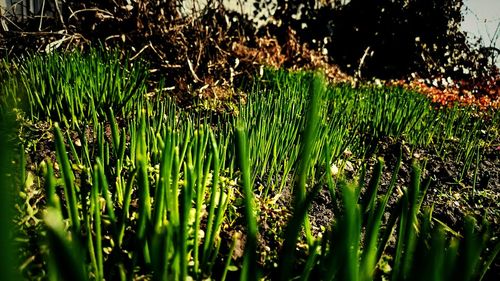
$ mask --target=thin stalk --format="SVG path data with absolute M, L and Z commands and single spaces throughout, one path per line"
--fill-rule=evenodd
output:
M 77 203 L 77 197 L 76 195 L 77 189 L 74 183 L 74 175 L 69 161 L 64 143 L 64 139 L 61 131 L 57 122 L 54 125 L 54 131 L 56 142 L 56 150 L 58 159 L 61 166 L 61 170 L 63 175 L 64 181 L 64 185 L 63 185 L 65 197 L 67 204 L 68 214 L 69 212 L 70 216 L 73 232 L 76 238 L 81 232 L 80 219 L 79 217 Z
M 254 200 L 252 188 L 252 184 L 250 178 L 250 169 L 248 151 L 248 142 L 246 133 L 243 128 L 240 126 L 236 128 L 236 138 L 238 157 L 244 196 L 245 216 L 247 227 L 247 238 L 245 248 L 245 253 L 243 266 L 240 279 L 246 281 L 257 280 L 259 275 L 257 265 L 257 232 L 258 234 L 257 224 L 254 211 Z

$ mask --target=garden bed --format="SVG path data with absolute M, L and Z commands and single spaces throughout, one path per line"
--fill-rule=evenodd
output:
M 477 279 L 493 264 L 497 264 L 500 180 L 500 114 L 493 108 L 453 106 L 440 107 L 420 93 L 397 86 L 330 84 L 314 73 L 267 70 L 259 77 L 246 83 L 220 106 L 217 96 L 190 103 L 188 108 L 178 105 L 159 80 L 157 88 L 147 88 L 148 69 L 139 63 L 123 62 L 118 56 L 92 52 L 86 54 L 36 56 L 17 62 L 5 63 L 2 85 L 2 121 L 13 115 L 19 124 L 13 137 L 21 156 L 16 158 L 15 189 L 16 213 L 14 217 L 21 274 L 27 279 L 43 279 L 58 274 L 63 279 L 182 279 L 266 278 L 302 278 L 379 279 L 392 275 L 395 279 L 467 276 Z M 493 279 L 499 275 L 497 265 L 484 276 Z M 436 260 L 424 258 L 429 252 Z

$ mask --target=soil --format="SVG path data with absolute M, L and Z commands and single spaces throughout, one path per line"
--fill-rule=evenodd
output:
M 396 186 L 393 190 L 394 195 L 390 198 L 385 217 L 387 218 L 398 197 L 398 192 L 409 185 L 412 161 L 417 160 L 423 167 L 421 188 L 430 177 L 431 182 L 423 202 L 423 207 L 433 207 L 432 217 L 440 221 L 457 233 L 461 233 L 465 216 L 472 216 L 480 223 L 487 220 L 492 231 L 492 238 L 499 240 L 500 233 L 500 149 L 496 147 L 488 147 L 483 154 L 483 159 L 479 164 L 475 185 L 473 180 L 475 171 L 475 167 L 470 168 L 463 180 L 459 180 L 463 164 L 455 162 L 453 153 L 444 158 L 437 156 L 435 152 L 420 148 L 412 151 L 397 141 L 386 138 L 378 142 L 376 154 L 368 159 L 368 167 L 374 167 L 377 157 L 382 157 L 385 161 L 379 189 L 379 196 L 385 195 L 397 162 L 400 147 L 403 147 L 402 163 L 398 175 Z M 310 207 L 309 216 L 313 231 L 321 229 L 329 229 L 333 220 L 333 203 L 329 190 L 325 187 L 318 194 Z M 500 274 L 500 257 L 497 257 L 485 280 L 496 280 Z M 372 175 L 372 168 L 367 172 L 366 183 L 368 183 Z M 281 203 L 291 202 L 288 198 Z M 347 177 L 353 177 L 352 173 Z M 359 165 L 356 170 L 359 171 Z

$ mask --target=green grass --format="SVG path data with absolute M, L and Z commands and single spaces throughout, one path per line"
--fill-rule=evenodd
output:
M 15 177 L 16 173 L 15 167 L 19 167 L 19 162 L 12 162 L 16 161 L 15 152 L 15 143 L 13 139 L 15 132 L 16 125 L 13 117 L 8 110 L 2 111 L 0 115 L 0 146 L 0 220 L 2 223 L 0 227 L 0 247 L 2 250 L 0 255 L 2 262 L 0 262 L 0 271 L 6 280 L 14 280 L 19 279 L 20 275 L 17 270 L 18 264 L 18 260 L 14 258 L 16 251 L 14 241 L 14 236 L 16 232 L 16 227 L 14 223 L 14 218 L 15 214 L 14 207 L 14 198 L 17 194 L 16 189 L 17 178 Z M 18 179 L 25 179 L 21 174 Z
M 139 103 L 146 92 L 146 80 L 148 76 L 147 68 L 140 64 L 133 64 L 126 59 L 121 59 L 119 52 L 110 52 L 91 50 L 88 54 L 83 54 L 76 52 L 65 54 L 53 53 L 45 55 L 31 55 L 19 59 L 7 60 L 2 61 L 2 100 L 8 99 L 17 106 L 23 108 L 31 119 L 45 121 L 54 121 L 63 123 L 67 127 L 75 127 L 94 119 L 102 121 L 108 110 L 112 110 L 115 114 L 122 116 L 132 111 L 135 104 Z
M 498 139 L 499 112 L 482 113 L 464 108 L 437 109 L 422 95 L 396 88 L 361 87 L 355 90 L 346 85 L 326 85 L 322 77 L 311 73 L 270 71 L 251 85 L 246 101 L 241 103 L 238 115 L 225 115 L 216 121 L 179 108 L 166 94 L 158 90 L 154 99 L 146 97 L 146 69 L 118 57 L 93 51 L 88 54 L 32 56 L 18 62 L 3 62 L 1 116 L 6 116 L 9 106 L 16 109 L 21 128 L 30 128 L 43 121 L 49 123 L 49 140 L 24 140 L 25 149 L 35 154 L 38 143 L 47 142 L 54 157 L 31 165 L 41 167 L 39 175 L 32 170 L 26 175 L 25 160 L 21 156 L 19 173 L 14 173 L 27 193 L 26 178 L 32 177 L 42 191 L 35 204 L 43 231 L 27 240 L 41 246 L 34 249 L 35 262 L 22 268 L 25 276 L 39 268 L 38 277 L 53 280 L 129 280 L 145 278 L 149 280 L 232 279 L 256 280 L 260 278 L 343 280 L 371 280 L 382 276 L 395 280 L 418 279 L 443 280 L 459 276 L 472 281 L 483 276 L 500 249 L 486 225 L 467 217 L 464 230 L 453 231 L 434 220 L 432 208 L 422 207 L 431 180 L 422 178 L 423 163 L 412 163 L 410 183 L 399 194 L 398 177 L 403 160 L 402 146 L 429 149 L 444 158 L 453 155 L 463 168 L 458 181 L 466 179 L 481 160 L 481 152 Z M 381 190 L 385 161 L 379 157 L 368 178 L 366 164 L 378 151 L 378 141 L 386 137 L 402 143 L 389 183 Z M 308 210 L 322 188 L 328 189 L 333 205 L 333 222 L 319 233 L 312 231 Z M 289 206 L 290 219 L 282 218 L 285 229 L 267 229 L 262 224 L 262 203 L 280 207 L 277 198 L 290 191 L 294 200 Z M 277 240 L 275 265 L 263 263 L 261 241 L 267 232 L 275 232 Z M 346 178 L 346 173 L 330 174 L 331 167 L 349 159 L 358 160 L 365 169 L 356 174 L 357 180 Z M 382 272 L 380 264 L 388 258 L 392 270 Z M 22 203 L 17 216 L 25 216 L 26 203 Z M 7 160 L 2 159 L 2 169 L 8 169 Z M 20 233 L 24 228 L 37 227 L 20 225 Z M 353 154 L 346 160 L 346 150 Z M 2 236 L 2 244 L 10 238 Z

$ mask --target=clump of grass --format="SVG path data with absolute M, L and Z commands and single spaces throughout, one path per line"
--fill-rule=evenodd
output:
M 420 94 L 399 88 L 392 88 L 365 86 L 355 89 L 347 85 L 328 86 L 318 108 L 320 118 L 319 131 L 311 152 L 311 169 L 314 174 L 319 160 L 327 155 L 321 152 L 328 148 L 330 152 L 328 156 L 330 163 L 336 163 L 347 150 L 358 158 L 369 157 L 377 151 L 378 142 L 385 138 L 397 139 L 406 143 L 411 149 L 420 148 L 436 151 L 438 155 L 444 159 L 452 155 L 455 162 L 461 163 L 462 170 L 456 181 L 462 180 L 470 170 L 483 149 L 491 145 L 499 136 L 496 124 L 500 117 L 498 112 L 483 113 L 473 108 L 451 108 L 435 109 L 429 100 Z M 250 157 L 253 179 L 263 184 L 263 195 L 279 193 L 285 185 L 300 151 L 301 133 L 305 126 L 305 119 L 312 76 L 304 73 L 288 73 L 284 71 L 269 71 L 254 87 L 248 97 L 247 103 L 241 106 L 239 119 L 249 128 Z
M 14 105 L 24 108 L 30 120 L 56 121 L 63 123 L 66 127 L 78 125 L 82 121 L 90 120 L 94 114 L 102 120 L 109 108 L 123 116 L 128 112 L 132 111 L 136 103 L 141 100 L 146 91 L 147 86 L 146 81 L 148 74 L 147 70 L 142 64 L 132 64 L 127 58 L 121 59 L 119 52 L 105 52 L 94 49 L 85 54 L 74 52 L 68 54 L 52 53 L 44 55 L 30 55 L 11 62 L 16 68 L 3 68 L 7 73 L 2 80 L 2 89 L 5 94 L 1 100 L 9 99 L 15 101 Z
M 189 276 L 193 277 L 210 276 L 211 269 L 218 260 L 220 244 L 219 234 L 231 193 L 220 181 L 219 143 L 208 126 L 201 126 L 195 130 L 188 126 L 176 131 L 170 129 L 161 134 L 148 131 L 146 111 L 142 111 L 130 141 L 135 145 L 123 156 L 123 149 L 104 149 L 109 143 L 101 144 L 93 165 L 79 170 L 80 185 L 75 185 L 75 175 L 65 147 L 65 140 L 69 143 L 71 139 L 65 138 L 59 127 L 55 126 L 57 157 L 63 178 L 64 204 L 60 204 L 50 162 L 47 162 L 46 182 L 52 219 L 56 215 L 68 221 L 71 234 L 62 234 L 59 226 L 46 221 L 51 232 L 49 248 L 56 252 L 70 245 L 82 248 L 83 256 L 90 260 L 90 273 L 100 279 L 110 279 L 142 273 L 133 271 L 127 264 L 134 264 L 145 270 L 151 270 L 156 280 L 185 279 Z M 107 154 L 121 155 L 119 159 L 129 159 L 116 161 L 114 167 L 108 159 L 112 157 Z M 108 173 L 109 169 L 115 171 L 118 165 L 123 169 L 121 173 Z M 202 229 L 201 219 L 207 219 L 206 229 Z M 122 148 L 121 141 L 109 141 Z M 118 129 L 113 140 L 121 139 Z M 137 206 L 132 206 L 132 198 L 137 198 Z M 158 146 L 151 145 L 153 136 Z M 83 145 L 82 151 L 88 150 L 87 145 Z M 125 255 L 124 251 L 130 252 L 131 256 Z M 110 176 L 115 177 L 115 181 L 110 181 Z M 207 211 L 204 206 L 211 206 Z M 136 241 L 132 246 L 129 241 Z M 158 153 L 159 158 L 152 157 Z M 122 166 L 127 161 L 129 165 Z

